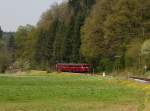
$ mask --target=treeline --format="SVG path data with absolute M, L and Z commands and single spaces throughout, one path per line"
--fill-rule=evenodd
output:
M 0 72 L 3 73 L 10 67 L 8 66 L 11 66 L 15 61 L 15 50 L 16 48 L 14 33 L 10 32 L 6 33 L 2 31 L 1 26 L 0 28 Z
M 16 41 L 18 46 L 17 51 L 17 61 L 22 65 L 26 65 L 23 67 L 29 67 L 39 69 L 47 69 L 52 68 L 55 63 L 78 63 L 85 62 L 84 58 L 81 54 L 80 51 L 81 41 L 81 37 L 80 30 L 83 25 L 86 18 L 89 14 L 92 7 L 95 2 L 94 0 L 70 0 L 67 2 L 63 3 L 59 5 L 55 5 L 53 6 L 43 14 L 41 18 L 36 27 L 31 27 L 33 26 L 28 25 L 24 27 L 19 27 L 18 31 L 16 33 Z
M 14 44 L 11 46 L 13 51 L 11 58 L 13 57 L 11 64 L 11 66 L 15 68 L 28 69 L 52 70 L 55 63 L 89 63 L 94 64 L 97 71 L 106 71 L 110 72 L 115 70 L 128 69 L 132 68 L 133 70 L 142 69 L 144 65 L 150 65 L 150 1 L 148 0 L 70 0 L 61 4 L 53 6 L 43 14 L 36 27 L 30 25 L 24 26 L 20 26 L 17 31 L 15 35 L 15 41 L 10 43 Z
M 93 61 L 94 60 L 98 66 L 99 70 L 105 70 L 109 71 L 122 69 L 129 68 L 135 69 L 139 69 L 143 68 L 144 63 L 145 64 L 149 65 L 150 61 L 144 62 L 145 61 L 143 56 L 144 56 L 141 52 L 141 48 L 144 41 L 150 38 L 150 1 L 148 0 L 97 0 L 97 2 L 91 11 L 90 15 L 87 17 L 83 27 L 81 29 L 81 53 L 88 59 Z M 150 49 L 150 47 L 147 47 L 147 49 Z

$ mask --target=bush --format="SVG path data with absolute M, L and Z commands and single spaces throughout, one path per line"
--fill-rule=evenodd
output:
M 19 59 L 14 63 L 14 67 L 17 69 L 30 70 L 31 68 L 31 63 L 30 62 L 26 60 Z
M 99 63 L 96 69 L 97 72 L 102 72 L 103 71 L 108 72 L 112 72 L 113 68 L 113 62 L 108 58 L 102 58 Z
M 9 66 L 11 62 L 11 58 L 8 53 L 9 52 L 2 52 L 4 53 L 0 53 L 0 73 L 5 73 L 5 72 Z

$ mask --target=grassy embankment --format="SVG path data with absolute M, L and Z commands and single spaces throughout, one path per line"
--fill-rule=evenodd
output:
M 148 87 L 148 85 L 141 86 L 132 82 L 127 81 L 123 81 L 112 78 L 107 77 L 105 78 L 93 76 L 83 76 L 76 74 L 75 75 L 69 74 L 59 74 L 55 73 L 49 74 L 42 72 L 35 73 L 30 71 L 28 77 L 25 73 L 22 75 L 10 75 L 0 76 L 0 111 L 150 111 L 148 102 L 148 97 L 144 91 L 148 89 L 142 89 Z

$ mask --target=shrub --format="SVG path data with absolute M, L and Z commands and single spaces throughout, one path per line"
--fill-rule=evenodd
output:
M 11 62 L 11 58 L 9 54 L 7 53 L 9 52 L 2 52 L 4 53 L 0 53 L 0 73 L 5 73 L 5 72 L 10 64 Z

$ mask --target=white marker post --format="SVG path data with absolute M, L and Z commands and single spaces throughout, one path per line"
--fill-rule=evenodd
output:
M 103 71 L 103 77 L 107 76 L 106 75 L 105 71 L 104 73 Z

